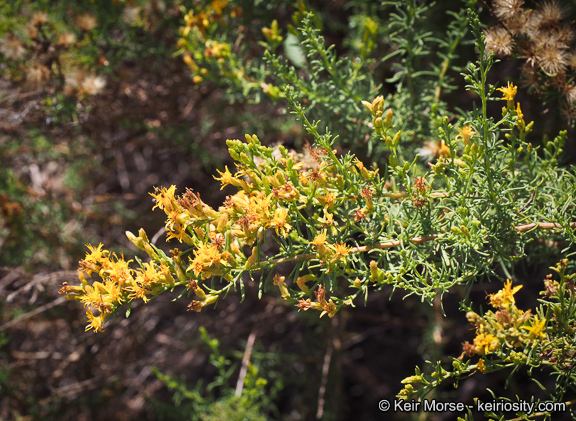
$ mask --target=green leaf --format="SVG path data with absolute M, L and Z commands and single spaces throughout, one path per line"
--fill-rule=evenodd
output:
M 293 35 L 292 33 L 288 33 L 285 40 L 284 45 L 284 50 L 287 58 L 297 67 L 305 67 L 307 60 L 304 51 L 300 45 L 300 41 L 297 36 Z

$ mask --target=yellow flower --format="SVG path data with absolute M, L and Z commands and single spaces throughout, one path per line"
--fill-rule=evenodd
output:
M 140 284 L 147 287 L 155 284 L 160 282 L 159 278 L 160 274 L 152 263 L 143 263 L 143 269 L 137 269 L 137 273 L 136 281 Z
M 334 244 L 335 254 L 336 252 L 335 259 L 338 260 L 343 259 L 344 262 L 346 262 L 346 257 L 349 253 L 350 251 L 348 247 L 342 242 Z
M 190 245 L 194 245 L 194 241 L 186 231 L 186 228 L 193 222 L 189 212 L 181 209 L 175 210 L 168 212 L 166 212 L 167 216 L 165 227 L 167 234 L 167 242 L 173 238 L 177 239 L 180 243 L 184 242 Z
M 103 278 L 108 278 L 113 281 L 118 283 L 122 287 L 127 287 L 133 285 L 134 279 L 132 275 L 133 271 L 128 264 L 133 260 L 125 261 L 122 255 L 119 259 L 114 253 L 115 261 L 111 259 L 107 260 L 103 266 L 99 274 Z
M 335 202 L 337 198 L 337 193 L 326 193 L 328 194 L 317 196 L 316 198 L 320 204 L 326 208 L 331 209 L 335 204 Z
M 131 288 L 132 290 L 132 294 L 130 294 L 130 298 L 133 299 L 142 299 L 146 304 L 149 300 L 146 294 L 151 294 L 151 291 L 147 288 L 143 286 L 139 285 L 135 285 Z
M 519 122 L 523 120 L 523 114 L 521 108 L 520 103 L 517 103 L 516 111 L 518 119 Z
M 501 87 L 496 89 L 500 91 L 504 94 L 502 100 L 510 101 L 514 101 L 513 100 L 517 92 L 517 87 L 515 86 L 510 82 L 509 81 L 507 87 Z
M 78 270 L 80 279 L 86 284 L 86 279 L 84 273 L 84 271 L 89 278 L 93 272 L 99 273 L 102 265 L 108 262 L 108 257 L 109 251 L 102 249 L 103 244 L 100 243 L 98 247 L 96 248 L 89 244 L 86 245 L 90 252 L 91 253 L 87 253 L 85 258 L 79 262 L 79 268 Z
M 317 247 L 319 249 L 325 245 L 327 237 L 327 233 L 326 230 L 324 230 L 319 234 L 317 235 L 311 243 Z
M 109 252 L 106 250 L 102 250 L 103 245 L 101 242 L 96 249 L 91 244 L 87 244 L 86 246 L 90 251 L 90 253 L 87 253 L 85 258 L 84 261 L 86 261 L 96 263 L 100 263 L 105 257 Z
M 92 285 L 86 285 L 84 288 L 84 293 L 80 300 L 87 306 L 96 306 L 100 303 L 101 299 L 101 292 L 96 287 L 100 282 L 96 282 Z
M 66 299 L 70 300 L 74 300 L 81 301 L 83 298 L 85 292 L 82 286 L 76 286 L 70 285 L 66 282 L 63 282 L 62 286 L 58 293 L 62 295 L 64 294 L 66 295 Z M 80 277 L 84 274 L 80 273 Z
M 232 185 L 238 187 L 241 185 L 241 181 L 236 177 L 232 175 L 227 166 L 225 166 L 225 171 L 223 172 L 217 170 L 220 175 L 220 178 L 214 176 L 214 179 L 221 182 L 222 185 L 221 190 L 227 185 Z
M 290 298 L 290 293 L 285 283 L 285 277 L 280 275 L 281 274 L 276 273 L 273 279 L 273 284 L 279 287 L 281 294 L 281 298 L 285 300 L 289 298 Z
M 316 295 L 317 302 L 311 302 L 310 299 L 299 300 L 297 307 L 302 310 L 307 311 L 308 309 L 312 309 L 321 311 L 320 318 L 326 314 L 331 318 L 338 312 L 338 308 L 331 298 L 328 302 L 325 298 L 325 289 L 323 285 L 319 285 L 317 291 L 314 291 L 315 297 Z
M 326 313 L 331 319 L 337 313 L 338 309 L 338 308 L 331 298 L 328 302 L 326 302 L 322 305 L 323 309 L 322 313 L 320 314 L 320 318 L 324 316 Z
M 523 326 L 520 328 L 527 330 L 529 333 L 529 339 L 538 338 L 540 337 L 545 338 L 546 336 L 544 332 L 546 323 L 546 319 L 539 320 L 538 314 L 533 317 L 533 322 L 532 326 Z
M 214 303 L 218 300 L 218 295 L 208 294 L 206 298 L 200 301 L 196 300 L 193 300 L 188 306 L 188 311 L 192 310 L 197 312 L 201 312 L 202 308 L 208 305 L 210 305 Z
M 512 287 L 512 281 L 508 280 L 505 284 L 503 289 L 494 294 L 489 295 L 490 300 L 490 304 L 495 308 L 509 308 L 510 306 L 515 304 L 514 294 L 522 288 L 522 285 L 519 285 L 513 288 Z
M 325 227 L 330 227 L 332 234 L 334 235 L 338 234 L 335 226 L 334 215 L 328 211 L 325 207 L 323 210 L 324 214 L 324 218 L 318 218 L 318 222 L 322 224 Z
M 288 214 L 288 209 L 280 207 L 276 209 L 274 217 L 268 223 L 270 227 L 275 229 L 277 235 L 284 237 L 286 237 L 287 233 L 293 228 L 288 222 L 289 221 Z
M 500 346 L 498 339 L 493 335 L 489 333 L 488 334 L 482 333 L 478 333 L 474 340 L 474 345 L 478 353 L 484 355 L 496 350 Z
M 156 200 L 156 204 L 153 209 L 159 208 L 163 210 L 168 213 L 177 209 L 176 204 L 175 194 L 176 186 L 172 185 L 167 189 L 163 187 L 162 189 L 154 188 L 158 192 L 157 194 L 151 193 L 149 194 Z
M 478 370 L 483 373 L 487 372 L 486 371 L 486 369 L 485 364 L 483 359 L 479 359 L 477 366 Z
M 95 316 L 90 308 L 87 312 L 87 317 L 89 322 L 90 323 L 86 326 L 85 331 L 92 329 L 96 332 L 100 331 L 103 332 L 104 330 L 102 327 L 105 317 L 105 313 L 101 312 L 99 316 Z
M 224 268 L 223 254 L 221 254 L 216 246 L 203 244 L 194 252 L 195 256 L 190 267 L 187 269 L 194 271 L 195 276 L 201 275 L 203 279 L 204 279 L 223 274 Z
M 110 280 L 106 280 L 103 287 L 108 295 L 108 300 L 113 303 L 117 303 L 120 305 L 125 300 L 122 296 L 122 288 L 116 283 Z
M 470 143 L 470 138 L 477 132 L 470 125 L 466 125 L 468 126 L 464 126 L 461 130 L 459 127 L 459 133 L 456 137 L 456 140 L 461 139 L 465 145 L 469 145 Z
M 298 199 L 300 195 L 299 191 L 295 189 L 292 183 L 288 182 L 283 185 L 279 187 L 274 187 L 272 191 L 273 195 L 278 201 L 283 200 L 290 201 L 294 201 Z

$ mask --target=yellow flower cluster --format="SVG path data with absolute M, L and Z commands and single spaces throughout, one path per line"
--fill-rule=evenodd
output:
M 158 208 L 166 212 L 167 218 L 165 227 L 168 234 L 167 240 L 174 238 L 191 245 L 197 244 L 186 231 L 186 228 L 191 225 L 195 225 L 197 222 L 215 218 L 218 214 L 209 206 L 202 202 L 199 195 L 187 189 L 184 195 L 177 199 L 175 195 L 176 186 L 172 185 L 169 189 L 163 188 L 157 189 L 155 194 L 150 193 L 157 203 L 152 209 Z
M 224 13 L 224 9 L 228 6 L 229 2 L 228 0 L 213 0 L 205 9 L 196 11 L 192 9 L 188 11 L 184 17 L 185 25 L 181 30 L 183 36 L 187 36 L 195 27 L 203 34 L 205 34 L 208 28 L 215 23 L 217 23 L 222 17 Z M 231 12 L 233 17 L 240 13 L 241 9 L 234 8 Z
M 185 25 L 179 29 L 182 37 L 178 43 L 179 47 L 184 48 L 183 60 L 194 73 L 193 80 L 196 84 L 202 82 L 210 73 L 207 68 L 202 66 L 201 62 L 215 60 L 219 67 L 223 70 L 224 57 L 230 56 L 231 47 L 228 43 L 210 39 L 215 30 L 220 26 L 226 25 L 220 22 L 227 16 L 234 18 L 238 16 L 242 13 L 241 7 L 229 7 L 229 0 L 214 0 L 206 6 L 202 8 L 190 9 L 184 16 Z
M 512 287 L 512 282 L 508 279 L 503 289 L 494 294 L 489 295 L 490 305 L 498 310 L 496 312 L 490 311 L 481 316 L 474 312 L 467 312 L 467 318 L 476 328 L 476 336 L 472 344 L 465 342 L 463 346 L 465 354 L 470 357 L 474 355 L 485 355 L 497 352 L 501 346 L 506 346 L 511 348 L 518 347 L 524 344 L 528 344 L 537 339 L 546 337 L 545 329 L 547 320 L 538 315 L 532 315 L 530 311 L 522 311 L 516 307 L 514 295 L 521 289 L 522 285 Z
M 147 303 L 150 295 L 154 295 L 165 289 L 175 285 L 175 282 L 169 262 L 165 260 L 159 263 L 143 263 L 140 268 L 134 269 L 130 267 L 131 260 L 125 261 L 123 257 L 102 248 L 102 243 L 98 247 L 88 246 L 90 251 L 80 263 L 79 274 L 81 285 L 77 286 L 71 286 L 65 283 L 59 292 L 71 300 L 77 300 L 83 302 L 87 310 L 87 316 L 90 323 L 86 326 L 86 330 L 103 331 L 102 326 L 106 318 L 119 306 L 134 299 L 141 299 Z M 94 272 L 101 278 L 103 282 L 97 281 L 90 285 L 87 281 Z M 98 314 L 93 314 L 96 309 Z
M 268 230 L 273 230 L 278 237 L 300 245 L 308 254 L 289 256 L 283 260 L 316 259 L 327 273 L 344 265 L 351 250 L 343 241 L 336 242 L 341 221 L 335 220 L 332 210 L 345 200 L 361 201 L 367 203 L 363 211 L 368 216 L 374 211 L 371 188 L 364 187 L 361 194 L 352 198 L 341 197 L 336 193 L 344 187 L 342 177 L 330 170 L 332 166 L 323 158 L 335 151 L 315 150 L 309 151 L 316 164 L 306 166 L 284 150 L 279 158 L 257 164 L 245 152 L 251 149 L 267 155 L 271 150 L 262 146 L 256 136 L 246 136 L 248 144 L 238 141 L 228 141 L 231 154 L 239 161 L 237 173 L 233 174 L 227 168 L 215 178 L 224 186 L 231 185 L 238 188 L 237 193 L 227 197 L 222 206 L 215 210 L 201 200 L 200 195 L 188 189 L 181 195 L 177 195 L 175 186 L 158 188 L 151 194 L 155 203 L 153 209 L 161 209 L 166 215 L 167 240 L 175 239 L 190 246 L 189 262 L 183 261 L 181 251 L 174 249 L 170 258 L 151 244 L 143 229 L 137 236 L 127 231 L 127 238 L 150 257 L 151 263 L 140 263 L 134 270 L 131 266 L 132 261 L 105 250 L 101 243 L 98 247 L 88 246 L 90 251 L 80 263 L 79 274 L 81 286 L 64 285 L 59 293 L 66 294 L 67 298 L 85 303 L 89 322 L 87 329 L 101 330 L 105 319 L 121 305 L 136 299 L 148 301 L 150 297 L 179 285 L 187 285 L 199 299 L 192 302 L 188 308 L 197 311 L 216 302 L 220 295 L 234 285 L 243 272 L 274 268 L 282 259 L 271 260 L 264 257 L 259 245 Z M 315 235 L 310 239 L 293 226 L 290 216 L 311 205 L 323 208 L 323 217 L 315 215 L 306 229 Z M 295 280 L 301 292 L 294 293 L 289 290 L 284 277 L 278 274 L 273 281 L 280 289 L 282 298 L 293 301 L 311 292 L 305 283 L 316 278 L 311 275 L 304 275 Z M 297 304 L 302 309 L 314 308 L 332 317 L 342 303 L 335 298 L 326 301 L 323 287 L 319 284 L 315 292 L 318 301 L 309 305 Z M 369 187 L 376 173 L 368 170 L 358 160 L 347 170 Z M 218 276 L 227 282 L 226 286 L 217 292 L 197 283 Z M 88 280 L 95 272 L 101 278 L 89 285 Z

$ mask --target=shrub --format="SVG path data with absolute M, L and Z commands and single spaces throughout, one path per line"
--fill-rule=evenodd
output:
M 571 405 L 574 394 L 573 331 L 576 320 L 573 275 L 576 182 L 573 168 L 559 163 L 568 132 L 537 142 L 533 133 L 534 123 L 526 119 L 515 82 L 489 84 L 489 73 L 495 63 L 489 34 L 484 33 L 473 3 L 447 14 L 452 19 L 445 34 L 429 20 L 436 7 L 415 0 L 404 2 L 386 2 L 380 7 L 353 1 L 350 36 L 344 41 L 350 55 L 341 55 L 321 37 L 321 15 L 299 3 L 285 34 L 275 20 L 262 29 L 262 58 L 254 57 L 253 30 L 240 22 L 254 18 L 241 3 L 218 1 L 187 11 L 179 48 L 197 83 L 211 79 L 228 85 L 230 99 L 249 98 L 257 102 L 267 98 L 293 114 L 312 144 L 296 152 L 280 146 L 276 149 L 263 146 L 257 135 L 246 135 L 245 141 L 227 140 L 230 155 L 236 162 L 235 170 L 223 169 L 214 179 L 237 190 L 217 210 L 188 188 L 178 195 L 176 186 L 158 188 L 152 195 L 156 208 L 165 212 L 167 238 L 183 246 L 166 252 L 152 244 L 144 230 L 126 235 L 150 260 L 126 259 L 98 245 L 79 263 L 80 285 L 62 285 L 61 294 L 85 304 L 89 322 L 85 330 L 101 331 L 106 320 L 124 305 L 178 289 L 179 297 L 195 295 L 188 308 L 198 312 L 217 304 L 233 288 L 244 292 L 245 282 L 257 282 L 260 296 L 271 289 L 296 310 L 334 317 L 366 300 L 368 295 L 389 286 L 405 296 L 414 295 L 430 305 L 454 289 L 462 291 L 460 306 L 477 333 L 464 344 L 462 355 L 438 361 L 405 380 L 398 399 L 426 399 L 445 382 L 455 383 L 469 375 L 511 369 L 511 376 L 527 371 L 552 402 Z M 537 309 L 521 310 L 513 297 L 521 287 L 515 273 L 518 263 L 544 259 L 558 275 L 545 277 Z M 504 282 L 501 290 L 488 296 L 491 309 L 485 312 L 469 292 L 474 285 L 483 285 L 492 278 Z M 457 52 L 461 46 L 472 49 L 470 39 L 475 40 L 478 58 L 467 63 L 464 71 L 465 91 L 458 84 Z M 449 92 L 458 92 L 468 103 L 465 111 L 452 108 L 444 99 Z M 554 377 L 554 385 L 542 385 L 534 374 L 539 370 Z M 503 419 L 503 410 L 482 410 L 488 418 Z M 384 82 L 395 87 L 389 90 L 382 84 L 382 74 L 393 74 Z M 522 408 L 515 412 L 526 418 L 532 410 Z M 539 415 L 551 420 L 553 412 L 547 409 Z M 389 50 L 377 43 L 385 35 Z M 474 411 L 464 409 L 466 419 L 472 419 Z M 362 148 L 362 160 L 352 152 Z

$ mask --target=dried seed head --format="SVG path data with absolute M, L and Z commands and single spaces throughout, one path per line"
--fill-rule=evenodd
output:
M 462 344 L 463 348 L 463 352 L 466 356 L 470 358 L 474 356 L 476 354 L 477 350 L 475 346 L 467 341 Z
M 83 92 L 89 95 L 96 95 L 101 93 L 106 84 L 105 78 L 99 76 L 93 75 L 87 75 L 81 84 L 81 89 L 82 87 Z
M 533 43 L 537 49 L 545 49 L 550 48 L 566 50 L 569 49 L 569 44 L 574 37 L 574 34 L 571 28 L 567 27 L 552 29 L 544 31 L 537 31 L 536 35 L 533 39 Z
M 87 74 L 85 71 L 77 68 L 73 68 L 64 72 L 65 86 L 64 90 L 67 95 L 70 95 L 74 93 L 76 89 L 80 86 L 82 82 L 85 78 Z
M 576 86 L 573 86 L 567 90 L 566 94 L 566 98 L 569 104 L 571 105 L 575 105 L 576 103 Z
M 568 64 L 568 54 L 563 50 L 552 46 L 548 46 L 548 48 L 542 48 L 537 54 L 537 61 L 539 66 L 541 70 L 545 72 L 547 75 L 552 76 L 565 71 Z
M 31 22 L 30 20 L 31 25 L 32 25 L 38 28 L 42 26 L 46 23 L 48 19 L 48 15 L 46 13 L 42 12 L 36 12 L 32 17 Z
M 519 15 L 522 11 L 522 7 L 524 3 L 524 0 L 495 0 L 493 4 L 494 12 L 499 19 L 503 20 L 507 20 L 515 16 Z
M 568 63 L 571 68 L 576 69 L 576 51 L 571 51 L 568 55 Z
M 552 27 L 556 25 L 562 21 L 564 17 L 564 10 L 562 6 L 555 0 L 551 0 L 540 5 L 536 12 L 539 23 L 539 28 L 547 28 Z
M 420 157 L 423 161 L 430 162 L 439 155 L 439 150 L 440 146 L 437 142 L 433 141 L 425 141 L 422 148 L 418 148 L 416 152 Z
M 485 39 L 486 50 L 489 54 L 493 52 L 497 55 L 503 56 L 507 56 L 511 54 L 514 46 L 514 42 L 510 34 L 503 28 L 492 28 L 484 31 Z
M 534 67 L 532 63 L 525 63 L 522 67 L 522 87 L 529 89 L 531 93 L 540 94 L 540 81 L 538 73 Z
M 573 29 L 571 25 L 562 25 L 562 26 L 558 28 L 555 32 L 555 36 L 558 40 L 558 43 L 564 43 L 566 46 L 566 48 L 569 48 L 568 44 L 569 44 L 576 38 L 576 34 Z
M 141 17 L 141 14 L 142 8 L 138 6 L 126 6 L 122 14 L 122 20 L 129 25 L 133 26 L 137 24 Z
M 524 34 L 528 34 L 533 26 L 532 22 L 533 18 L 533 12 L 531 9 L 527 9 L 522 13 L 515 15 L 510 18 L 506 19 L 506 26 L 508 30 L 511 34 L 515 36 Z
M 50 70 L 45 66 L 41 64 L 35 63 L 28 68 L 26 75 L 26 84 L 29 88 L 34 89 L 40 88 L 45 85 L 48 80 L 50 76 Z
M 13 35 L 9 33 L 4 39 L 0 41 L 0 52 L 7 58 L 11 60 L 17 60 L 23 57 L 26 51 L 21 40 Z
M 86 14 L 79 15 L 77 16 L 76 23 L 79 28 L 83 31 L 88 32 L 97 27 L 98 26 L 97 22 L 96 17 L 89 13 L 84 13 Z
M 63 32 L 63 33 L 59 35 L 56 45 L 59 46 L 63 47 L 67 47 L 75 43 L 76 41 L 76 37 L 73 33 L 69 32 Z
M 37 27 L 30 22 L 25 25 L 25 29 L 27 34 L 29 38 L 33 39 L 33 40 L 38 37 L 38 27 Z

